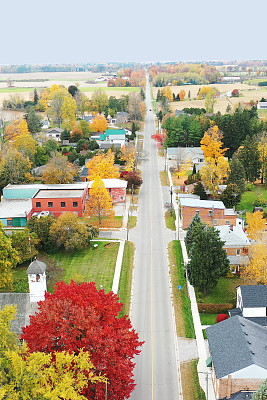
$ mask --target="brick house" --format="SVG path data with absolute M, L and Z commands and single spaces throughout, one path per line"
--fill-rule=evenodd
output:
M 224 241 L 223 249 L 225 249 L 227 253 L 228 258 L 230 262 L 230 267 L 232 272 L 239 274 L 240 270 L 240 267 L 249 263 L 248 253 L 251 242 L 242 228 L 242 225 L 237 224 L 236 226 L 230 225 L 231 226 L 225 225 L 218 226 L 215 228 L 219 231 L 221 240 Z
M 232 395 L 241 391 L 256 391 L 267 377 L 267 351 L 266 347 L 267 339 L 267 329 L 257 324 L 239 316 L 235 316 L 219 323 L 211 326 L 206 329 L 210 353 L 210 357 L 207 361 L 211 367 L 211 375 L 215 393 L 217 399 L 230 399 Z
M 233 209 L 226 209 L 222 201 L 206 200 L 201 200 L 185 197 L 185 198 L 179 198 L 181 209 L 182 225 L 183 229 L 187 228 L 192 220 L 194 215 L 198 213 L 203 223 L 204 223 L 210 226 L 231 225 L 236 225 L 236 217 L 235 213 Z
M 258 324 L 267 328 L 267 285 L 240 285 L 237 289 L 237 295 L 236 308 L 234 309 L 228 310 L 230 316 L 232 317 L 237 315 L 247 319 Z
M 109 193 L 113 202 L 114 203 L 118 204 L 119 203 L 125 203 L 126 201 L 126 195 L 127 181 L 113 178 L 114 179 L 103 179 L 103 180 L 105 187 Z M 90 195 L 90 189 L 92 185 L 93 181 L 90 181 L 88 185 L 89 193 L 89 197 Z

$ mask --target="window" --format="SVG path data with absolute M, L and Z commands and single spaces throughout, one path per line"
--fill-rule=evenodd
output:
M 217 224 L 217 220 L 213 220 L 213 225 L 216 226 Z
M 199 210 L 196 210 L 196 214 L 200 215 L 199 214 Z
M 225 223 L 226 225 L 230 225 L 230 221 L 228 220 L 226 220 Z
M 209 210 L 209 216 L 212 217 L 213 215 L 213 211 L 211 210 Z
M 12 226 L 12 219 L 8 219 L 10 220 L 7 220 L 7 226 Z
M 66 203 L 65 202 L 61 202 L 61 208 L 62 208 L 66 207 Z
M 41 207 L 41 202 L 36 202 L 36 207 L 39 208 Z
M 78 202 L 74 201 L 73 203 L 73 207 L 77 208 L 78 206 Z
M 241 250 L 239 249 L 237 249 L 236 252 L 237 255 L 240 255 L 241 254 Z
M 48 202 L 48 206 L 49 208 L 53 208 L 53 202 Z

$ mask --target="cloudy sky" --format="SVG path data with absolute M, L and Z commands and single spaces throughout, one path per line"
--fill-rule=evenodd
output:
M 95 1 L 91 0 L 2 0 L 1 5 L 1 14 L 0 33 L 1 41 L 0 64 L 55 63 L 77 63 L 113 61 L 180 61 L 266 59 L 265 33 L 267 9 L 267 0 L 259 0 L 253 2 L 246 0 L 132 0 Z

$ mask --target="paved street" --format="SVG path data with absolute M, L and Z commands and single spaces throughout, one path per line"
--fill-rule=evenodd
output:
M 136 252 L 131 319 L 134 327 L 140 335 L 140 339 L 145 341 L 141 354 L 136 359 L 135 375 L 136 387 L 131 397 L 132 400 L 161 400 L 166 399 L 171 400 L 178 399 L 179 392 L 176 359 L 174 326 L 173 324 L 168 271 L 166 252 L 166 247 L 169 240 L 174 239 L 174 234 L 164 227 L 162 193 L 159 178 L 159 168 L 155 141 L 151 139 L 151 135 L 155 132 L 154 117 L 151 104 L 150 90 L 149 86 L 146 91 L 147 112 L 144 135 L 144 154 L 141 167 L 143 183 L 141 188 L 137 227 L 130 231 L 129 240 L 133 240 L 136 245 Z

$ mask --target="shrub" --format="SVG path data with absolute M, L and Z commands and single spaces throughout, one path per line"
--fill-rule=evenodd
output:
M 200 303 L 199 302 L 198 307 L 199 312 L 214 313 L 222 314 L 226 312 L 228 310 L 234 308 L 233 304 L 229 303 L 219 304 L 205 303 L 207 304 Z
M 251 183 L 248 183 L 246 186 L 246 191 L 252 191 L 254 187 L 255 186 Z

